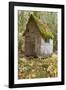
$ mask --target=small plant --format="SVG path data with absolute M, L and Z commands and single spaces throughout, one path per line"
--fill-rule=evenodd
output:
M 57 69 L 58 71 L 57 62 L 57 55 L 51 55 L 53 56 L 49 56 L 49 57 L 45 59 L 41 58 L 41 61 L 40 58 L 34 58 L 34 57 L 30 59 L 26 60 L 28 59 L 24 57 L 22 59 L 20 56 L 18 63 L 18 75 L 19 79 L 23 79 L 36 78 L 44 78 L 53 77 L 57 77 L 58 74 Z

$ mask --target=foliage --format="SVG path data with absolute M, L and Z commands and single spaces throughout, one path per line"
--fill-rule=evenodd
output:
M 53 77 L 57 77 L 58 75 L 58 71 L 57 73 L 58 68 L 57 64 L 58 65 L 57 61 L 58 63 L 57 59 L 58 59 L 56 54 L 51 55 L 53 56 L 43 59 L 45 58 L 39 58 L 41 57 L 35 58 L 30 58 L 32 59 L 26 58 L 25 59 L 24 52 L 24 44 L 25 40 L 23 34 L 26 29 L 26 26 L 28 22 L 29 18 L 31 14 L 35 16 L 34 17 L 39 23 L 39 24 L 37 24 L 39 27 L 41 33 L 43 37 L 50 38 L 50 37 L 53 38 L 53 47 L 54 45 L 53 49 L 55 54 L 55 51 L 57 51 L 57 21 L 58 23 L 57 18 L 57 13 L 55 12 L 42 12 L 38 11 L 40 12 L 36 11 L 23 11 L 19 10 L 18 13 L 18 78 L 21 79 L 37 78 L 44 78 Z M 48 32 L 46 32 L 48 31 L 43 29 L 47 28 L 45 29 L 49 28 Z M 40 21 L 38 20 L 37 20 L 37 18 L 41 20 Z M 41 23 L 39 22 L 41 22 L 43 23 Z
M 58 76 L 57 69 L 58 71 L 57 62 L 57 55 L 53 54 L 52 56 L 45 59 L 41 58 L 42 59 L 38 58 L 34 58 L 28 59 L 24 57 L 20 58 L 19 57 L 18 66 L 19 66 L 18 69 L 18 77 L 19 79 L 23 79 L 36 78 L 44 78 L 53 77 L 57 77 Z

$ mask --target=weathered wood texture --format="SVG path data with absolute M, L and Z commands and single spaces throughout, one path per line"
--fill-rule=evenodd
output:
M 28 56 L 44 56 L 52 54 L 53 50 L 53 41 L 49 39 L 49 42 L 45 42 L 44 38 L 42 37 L 38 29 L 38 28 L 33 19 L 29 19 L 29 20 L 26 27 L 25 40 L 25 55 Z

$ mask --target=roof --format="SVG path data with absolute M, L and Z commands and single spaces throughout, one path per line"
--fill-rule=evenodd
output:
M 42 37 L 46 39 L 51 39 L 49 38 L 53 39 L 54 37 L 52 33 L 48 27 L 49 26 L 45 23 L 42 23 L 40 19 L 39 19 L 35 16 L 31 14 L 30 18 L 29 19 L 30 22 L 30 19 L 33 19 L 35 22 Z M 24 33 L 25 35 L 25 32 Z

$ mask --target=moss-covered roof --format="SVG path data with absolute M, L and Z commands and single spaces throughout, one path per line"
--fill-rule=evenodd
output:
M 39 31 L 43 38 L 47 39 L 51 39 L 49 38 L 53 39 L 54 37 L 52 33 L 48 27 L 49 26 L 45 23 L 42 23 L 40 19 L 39 19 L 34 15 L 31 14 L 30 19 L 32 18 L 35 22 L 37 26 Z M 24 31 L 24 33 L 25 33 L 25 32 Z

